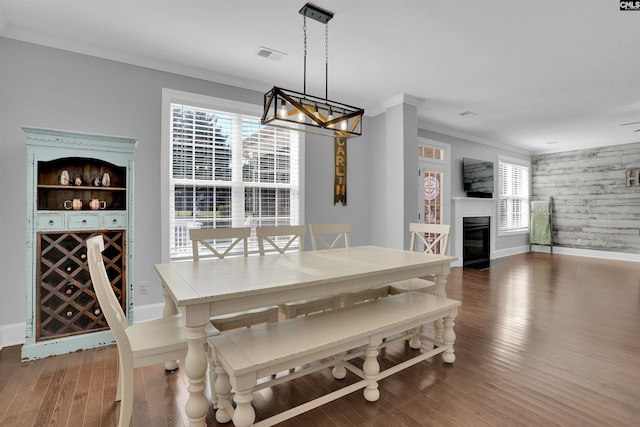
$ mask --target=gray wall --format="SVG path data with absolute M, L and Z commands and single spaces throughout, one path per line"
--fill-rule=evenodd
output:
M 161 99 L 162 87 L 257 104 L 262 104 L 262 93 L 45 47 L 0 37 L 0 219 L 0 292 L 0 347 L 2 326 L 25 322 L 25 271 L 26 137 L 19 126 L 23 125 L 138 138 L 139 142 L 135 157 L 135 264 L 136 306 L 162 302 L 161 291 L 153 265 L 160 261 L 160 165 Z M 306 182 L 305 222 L 349 222 L 353 224 L 352 244 L 366 244 L 370 242 L 369 175 L 369 160 L 367 120 L 364 122 L 365 135 L 348 142 L 348 207 L 333 206 L 333 142 L 327 138 L 308 136 L 306 142 Z M 137 295 L 137 285 L 142 280 L 149 280 L 150 291 L 149 295 Z
M 537 155 L 533 157 L 532 173 L 533 177 L 533 199 L 544 200 L 553 197 L 553 237 L 554 245 L 572 248 L 630 253 L 640 253 L 640 187 L 625 187 L 625 170 L 640 168 L 640 143 L 636 143 L 553 154 Z

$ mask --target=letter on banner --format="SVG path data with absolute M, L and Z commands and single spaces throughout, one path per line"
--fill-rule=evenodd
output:
M 335 167 L 334 190 L 334 205 L 340 202 L 343 206 L 347 206 L 347 188 L 346 184 L 347 166 L 347 155 L 346 138 L 335 136 L 334 141 Z

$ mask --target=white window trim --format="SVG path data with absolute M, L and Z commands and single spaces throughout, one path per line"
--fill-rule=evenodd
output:
M 529 202 L 531 199 L 531 191 L 532 187 L 531 178 L 531 162 L 529 161 L 502 155 L 498 155 L 498 168 L 497 173 L 498 181 L 500 178 L 500 162 L 508 163 L 528 168 L 529 180 Z M 500 230 L 500 226 L 499 222 L 500 218 L 499 206 L 500 202 L 500 182 L 498 182 L 496 212 L 496 227 L 498 231 L 498 236 L 502 237 L 505 236 L 521 235 L 529 233 L 529 225 L 524 228 L 509 230 Z
M 160 217 L 161 221 L 161 259 L 162 263 L 170 262 L 170 219 L 171 201 L 169 196 L 170 192 L 170 168 L 169 161 L 171 152 L 170 131 L 171 123 L 170 119 L 171 103 L 191 105 L 197 107 L 232 112 L 260 117 L 262 113 L 262 105 L 252 104 L 221 98 L 163 88 L 162 91 L 161 144 L 161 193 L 160 197 L 161 207 Z M 305 161 L 305 141 L 304 134 L 302 131 L 299 136 L 299 211 L 299 223 L 304 225 L 305 187 L 305 173 L 304 169 Z

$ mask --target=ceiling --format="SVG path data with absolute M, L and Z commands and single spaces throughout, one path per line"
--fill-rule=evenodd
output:
M 329 52 L 328 99 L 365 108 L 365 115 L 376 115 L 400 95 L 417 103 L 420 127 L 476 141 L 513 146 L 525 152 L 540 153 L 640 142 L 640 123 L 620 126 L 640 119 L 640 11 L 620 11 L 618 2 L 609 0 L 393 0 L 316 0 L 311 3 L 335 13 L 329 24 Z M 0 0 L 0 35 L 11 38 L 267 92 L 274 85 L 303 92 L 303 18 L 298 12 L 306 1 L 276 0 Z M 323 97 L 325 89 L 325 26 L 310 19 L 307 24 L 308 55 L 307 93 Z M 257 56 L 260 46 L 284 53 L 278 60 Z M 468 110 L 476 115 L 460 115 Z

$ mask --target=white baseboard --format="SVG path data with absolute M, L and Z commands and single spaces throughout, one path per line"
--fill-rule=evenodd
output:
M 553 254 L 561 254 L 578 256 L 595 258 L 615 260 L 625 261 L 640 262 L 640 254 L 625 253 L 605 251 L 563 247 L 553 246 Z M 550 253 L 550 246 L 544 246 L 532 245 L 532 251 L 537 252 Z
M 25 335 L 26 326 L 25 322 L 6 325 L 0 325 L 0 350 L 5 347 L 24 344 L 26 340 Z M 140 323 L 162 317 L 164 307 L 164 303 L 159 303 L 140 306 L 134 306 L 133 312 L 134 316 L 134 323 Z
M 640 262 L 640 254 L 625 253 L 604 251 L 583 249 L 572 248 L 553 246 L 553 254 L 561 254 L 586 257 L 625 261 Z M 504 249 L 495 251 L 491 259 L 496 259 L 513 255 L 529 252 L 529 245 L 522 246 Z M 550 253 L 550 246 L 535 245 L 531 245 L 531 252 Z M 458 267 L 462 266 L 462 260 L 458 259 L 455 263 L 451 263 L 453 267 Z
M 16 345 L 25 344 L 25 335 L 26 325 L 25 321 L 20 323 L 5 325 L 0 325 L 0 350 L 5 347 Z
M 133 311 L 134 323 L 140 323 L 159 318 L 163 316 L 164 306 L 164 301 L 163 303 L 151 304 L 140 306 L 134 306 Z
M 505 249 L 497 250 L 494 253 L 494 259 L 496 259 L 517 254 L 529 252 L 529 245 L 525 245 L 527 246 L 522 246 L 509 248 Z

